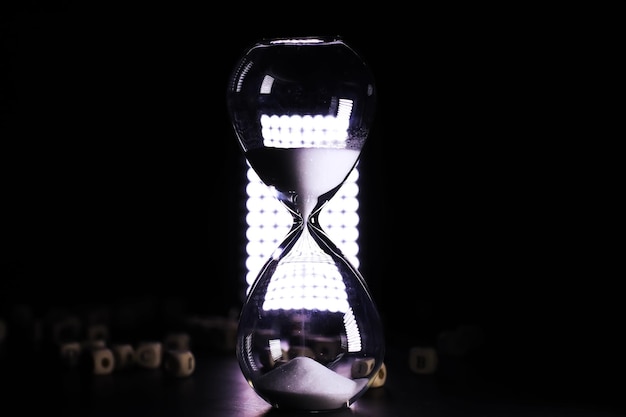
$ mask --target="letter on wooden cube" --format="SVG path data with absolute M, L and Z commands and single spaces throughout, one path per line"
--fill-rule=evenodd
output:
M 164 352 L 163 361 L 163 368 L 167 374 L 167 375 L 177 377 L 188 377 L 195 371 L 195 358 L 193 354 L 190 350 L 168 350 Z
M 387 369 L 385 363 L 383 363 L 372 380 L 370 387 L 372 388 L 376 388 L 384 386 L 386 382 L 387 376 Z
M 59 354 L 62 365 L 67 368 L 75 368 L 79 363 L 82 350 L 82 345 L 78 342 L 67 342 L 61 344 L 59 348 Z
M 432 374 L 436 371 L 438 363 L 438 354 L 435 348 L 426 346 L 427 347 L 415 346 L 409 350 L 409 366 L 411 371 L 418 374 Z
M 351 371 L 352 378 L 364 378 L 369 376 L 374 369 L 375 364 L 375 360 L 372 358 L 364 358 L 355 360 L 352 364 Z
M 111 349 L 114 355 L 115 361 L 115 370 L 124 370 L 129 369 L 133 367 L 135 363 L 135 351 L 132 345 L 128 343 L 116 343 L 111 346 Z
M 135 349 L 135 363 L 141 367 L 151 369 L 155 369 L 160 367 L 162 363 L 162 342 L 140 342 Z
M 112 373 L 115 368 L 115 361 L 113 353 L 109 348 L 97 348 L 93 349 L 88 349 L 84 351 L 81 358 L 84 371 L 94 375 L 107 375 Z

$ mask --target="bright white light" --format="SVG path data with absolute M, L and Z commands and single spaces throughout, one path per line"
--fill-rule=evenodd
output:
M 292 39 L 288 39 L 274 40 L 269 43 L 273 44 L 308 44 L 321 43 L 324 41 L 323 40 L 315 38 L 296 38 Z
M 269 346 L 270 354 L 273 360 L 276 361 L 280 359 L 281 359 L 282 355 L 281 340 L 279 339 L 272 339 L 270 340 L 269 341 Z
M 265 75 L 264 80 L 263 78 L 262 84 L 260 88 L 260 94 L 270 94 L 274 82 L 274 78 L 273 77 L 269 75 Z
M 287 262 L 279 264 L 269 284 L 263 306 L 263 310 L 294 309 L 314 309 L 335 312 L 346 312 L 349 308 L 344 284 L 334 264 L 299 262 Z
M 255 372 L 258 369 L 256 365 L 256 362 L 253 357 L 252 350 L 252 335 L 250 334 L 245 337 L 245 351 L 247 356 L 247 360 L 250 365 Z
M 264 146 L 276 148 L 329 148 L 345 149 L 353 101 L 349 99 L 334 98 L 336 109 L 335 116 L 318 114 L 290 115 L 264 114 L 260 116 Z M 246 189 L 248 197 L 246 204 L 248 212 L 246 219 L 248 227 L 246 234 L 248 241 L 247 250 L 248 256 L 246 281 L 249 289 L 265 262 L 272 256 L 277 257 L 275 250 L 291 229 L 293 222 L 292 217 L 284 206 L 279 203 L 272 189 L 263 183 L 253 169 L 248 165 L 248 183 Z M 358 205 L 358 171 L 355 166 L 339 190 L 323 209 L 319 217 L 320 225 L 352 265 L 358 269 L 360 263 L 358 258 L 359 248 L 357 243 L 359 218 L 357 213 Z M 296 294 L 285 301 L 282 295 L 265 301 L 268 309 L 285 307 L 279 303 L 296 303 L 305 304 L 310 301 L 304 294 L 297 302 L 299 292 L 306 288 L 306 293 L 313 293 L 311 288 L 286 286 Z M 326 182 L 338 183 L 336 178 L 326 175 L 325 171 L 312 174 L 326 188 Z M 330 296 L 327 308 L 334 311 L 345 311 L 346 305 Z M 262 92 L 270 93 L 273 81 L 272 77 L 264 79 Z M 326 277 L 332 276 L 332 271 L 304 271 Z M 302 274 L 302 269 L 291 273 Z
M 237 78 L 237 83 L 236 88 L 235 88 L 237 92 L 240 92 L 242 87 L 243 82 L 247 74 L 250 70 L 253 64 L 252 62 L 248 62 L 245 67 L 241 69 L 241 73 Z
M 348 309 L 344 316 L 344 326 L 346 331 L 348 347 L 348 352 L 357 352 L 361 351 L 361 338 L 359 328 L 354 316 L 352 309 Z
M 344 148 L 348 135 L 349 119 L 352 111 L 353 101 L 349 99 L 338 99 L 337 111 L 335 116 L 329 115 L 275 115 L 262 114 L 260 119 L 265 146 L 277 148 L 328 147 Z M 267 93 L 271 90 L 272 81 L 264 80 L 261 90 Z
M 289 232 L 293 223 L 292 217 L 287 210 L 274 196 L 271 189 L 265 185 L 254 171 L 248 166 L 248 179 L 249 183 L 246 189 L 248 193 L 247 207 L 248 213 L 246 217 L 247 226 L 246 237 L 248 241 L 246 248 L 247 256 L 246 267 L 248 271 L 246 277 L 248 288 L 252 284 L 262 267 Z M 358 226 L 359 222 L 358 210 L 358 166 L 349 175 L 345 182 L 334 197 L 329 201 L 320 214 L 319 219 L 321 226 L 335 244 L 342 250 L 344 255 L 353 266 L 358 269 L 360 264 L 358 256 L 359 248 L 357 241 L 359 236 Z

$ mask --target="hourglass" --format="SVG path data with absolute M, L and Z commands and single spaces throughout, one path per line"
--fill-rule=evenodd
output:
M 367 391 L 383 363 L 385 346 L 381 319 L 364 278 L 326 234 L 319 222 L 320 211 L 337 192 L 356 165 L 367 138 L 374 113 L 376 92 L 372 74 L 359 55 L 340 38 L 318 37 L 264 39 L 250 47 L 235 67 L 227 91 L 227 105 L 235 133 L 245 157 L 252 168 L 293 217 L 293 226 L 263 266 L 248 292 L 240 314 L 235 353 L 244 376 L 256 393 L 275 408 L 315 412 L 348 408 Z

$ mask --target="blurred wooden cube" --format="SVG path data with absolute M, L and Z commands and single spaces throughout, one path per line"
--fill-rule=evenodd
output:
M 162 343 L 157 341 L 145 341 L 138 344 L 135 349 L 135 363 L 142 368 L 155 369 L 161 367 L 163 352 Z
M 436 372 L 438 364 L 438 355 L 437 350 L 433 347 L 427 346 L 423 347 L 419 346 L 415 346 L 409 349 L 409 367 L 412 372 L 419 374 L 432 374 Z
M 387 369 L 385 364 L 384 362 L 376 373 L 371 383 L 370 388 L 376 388 L 384 386 L 386 382 L 387 378 Z
M 112 373 L 115 368 L 115 361 L 113 353 L 109 348 L 97 348 L 93 349 L 86 349 L 81 356 L 80 366 L 85 373 L 96 375 L 107 375 Z
M 110 348 L 114 354 L 115 362 L 115 370 L 118 371 L 123 370 L 127 370 L 133 368 L 135 364 L 135 350 L 133 346 L 129 343 L 114 343 Z
M 80 358 L 82 353 L 82 345 L 78 342 L 67 342 L 61 344 L 59 348 L 59 356 L 61 363 L 63 367 L 68 369 L 75 368 L 79 365 Z
M 351 370 L 351 374 L 352 378 L 364 378 L 369 376 L 374 369 L 375 365 L 375 360 L 372 358 L 360 358 L 362 359 L 357 359 L 352 363 Z
M 194 372 L 196 364 L 194 354 L 189 350 L 166 350 L 163 357 L 163 368 L 167 375 L 180 378 L 189 376 Z

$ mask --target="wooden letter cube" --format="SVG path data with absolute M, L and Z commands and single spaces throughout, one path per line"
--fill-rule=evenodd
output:
M 129 369 L 133 367 L 135 363 L 135 353 L 134 349 L 132 345 L 127 343 L 119 343 L 111 346 L 111 349 L 114 355 L 115 361 L 115 370 L 124 370 Z
M 162 342 L 142 342 L 137 345 L 135 352 L 135 363 L 141 367 L 151 369 L 155 369 L 160 367 L 162 363 Z
M 432 374 L 436 371 L 438 363 L 438 355 L 436 349 L 432 347 L 423 347 L 415 346 L 410 349 L 409 354 L 409 366 L 411 371 L 418 374 Z
M 61 344 L 59 348 L 59 354 L 62 365 L 67 368 L 72 368 L 77 367 L 79 363 L 82 350 L 82 345 L 78 342 L 67 342 Z
M 195 369 L 195 358 L 192 352 L 188 350 L 167 350 L 164 355 L 163 360 L 163 367 L 167 375 L 177 377 L 186 377 L 192 374 Z
M 375 360 L 372 358 L 364 358 L 355 360 L 352 364 L 351 371 L 352 378 L 364 378 L 369 376 L 374 369 L 375 364 Z
M 385 383 L 387 378 L 387 371 L 385 363 L 383 363 L 374 377 L 370 385 L 371 388 L 376 388 L 384 386 Z
M 97 348 L 95 349 L 88 349 L 83 352 L 81 359 L 81 365 L 84 371 L 94 375 L 107 375 L 112 373 L 115 367 L 115 361 L 113 353 L 109 348 Z

